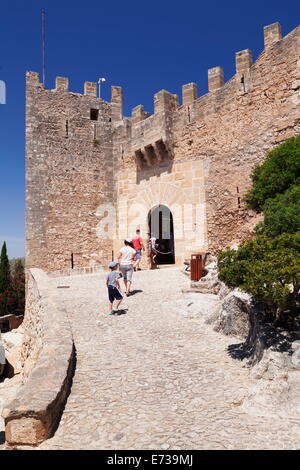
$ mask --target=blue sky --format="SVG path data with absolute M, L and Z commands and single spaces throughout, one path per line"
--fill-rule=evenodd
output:
M 263 48 L 263 26 L 280 21 L 284 36 L 300 24 L 300 2 L 295 0 L 278 1 L 265 0 L 214 2 L 187 0 L 180 2 L 168 0 L 135 1 L 96 1 L 82 2 L 37 0 L 28 2 L 19 1 L 2 3 L 0 11 L 0 79 L 6 83 L 6 105 L 0 104 L 0 151 L 1 173 L 0 196 L 0 243 L 6 239 L 10 257 L 24 256 L 24 243 L 25 189 L 24 176 L 25 74 L 26 70 L 41 71 L 40 23 L 41 9 L 46 8 L 46 88 L 54 88 L 55 76 L 67 76 L 70 80 L 70 91 L 82 92 L 84 81 L 96 81 L 100 76 L 108 79 L 102 90 L 102 97 L 110 101 L 110 85 L 122 86 L 124 90 L 125 114 L 130 115 L 132 107 L 142 103 L 147 111 L 153 112 L 153 95 L 162 88 L 181 95 L 181 85 L 193 81 L 198 84 L 199 95 L 207 93 L 207 69 L 219 65 L 224 67 L 226 81 L 235 73 L 235 52 L 247 48 L 251 49 L 255 60 Z

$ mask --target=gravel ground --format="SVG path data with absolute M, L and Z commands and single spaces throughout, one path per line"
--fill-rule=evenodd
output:
M 71 321 L 77 353 L 77 365 L 72 388 L 60 425 L 54 437 L 43 443 L 39 449 L 261 449 L 298 449 L 300 445 L 300 427 L 298 422 L 247 415 L 238 406 L 250 387 L 249 370 L 229 357 L 226 351 L 228 345 L 236 342 L 235 338 L 225 337 L 213 331 L 211 326 L 204 323 L 205 317 L 219 306 L 218 296 L 197 294 L 181 294 L 181 288 L 188 287 L 189 281 L 177 268 L 135 272 L 133 288 L 135 294 L 124 300 L 124 306 L 128 308 L 121 315 L 107 316 L 107 298 L 104 274 L 99 274 L 53 279 L 55 285 L 69 284 L 71 289 L 60 289 L 61 300 Z

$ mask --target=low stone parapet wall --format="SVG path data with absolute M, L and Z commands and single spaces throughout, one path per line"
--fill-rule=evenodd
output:
M 18 315 L 13 314 L 9 314 L 4 316 L 0 317 L 0 329 L 2 332 L 6 332 L 15 329 L 19 327 L 23 321 L 24 316 L 22 315 L 16 316 Z
M 65 277 L 74 275 L 87 274 L 101 273 L 106 269 L 101 265 L 97 266 L 82 267 L 80 268 L 69 269 L 54 271 L 50 271 L 46 274 L 51 277 Z
M 70 390 L 74 366 L 75 354 L 71 328 L 65 311 L 58 301 L 56 288 L 48 275 L 39 269 L 31 269 L 29 274 L 28 289 L 24 326 L 24 337 L 22 349 L 22 366 L 23 384 L 19 389 L 14 400 L 4 406 L 2 415 L 5 420 L 5 432 L 7 444 L 11 446 L 26 445 L 35 446 L 51 436 L 55 430 Z

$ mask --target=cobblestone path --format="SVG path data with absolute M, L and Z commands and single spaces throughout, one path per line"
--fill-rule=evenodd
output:
M 136 272 L 133 287 L 137 292 L 125 301 L 128 307 L 127 313 L 117 316 L 106 316 L 107 304 L 104 274 L 78 276 L 62 279 L 53 279 L 53 282 L 68 284 L 72 288 L 60 290 L 67 313 L 71 321 L 77 353 L 77 365 L 71 393 L 55 436 L 41 445 L 41 449 L 294 449 L 300 448 L 300 423 L 281 419 L 269 419 L 243 414 L 234 399 L 237 393 L 243 395 L 249 386 L 248 370 L 227 355 L 226 346 L 237 340 L 220 335 L 213 331 L 211 326 L 204 324 L 204 315 L 198 314 L 186 315 L 182 306 L 190 301 L 189 311 L 193 311 L 193 296 L 197 296 L 198 305 L 201 294 L 181 294 L 181 288 L 187 286 L 188 280 L 177 268 Z M 217 300 L 216 296 L 205 296 L 213 305 Z

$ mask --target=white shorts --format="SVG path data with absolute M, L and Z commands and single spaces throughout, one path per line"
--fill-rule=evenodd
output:
M 132 280 L 133 270 L 133 265 L 121 265 L 120 263 L 120 270 L 123 276 L 124 280 L 130 281 Z

